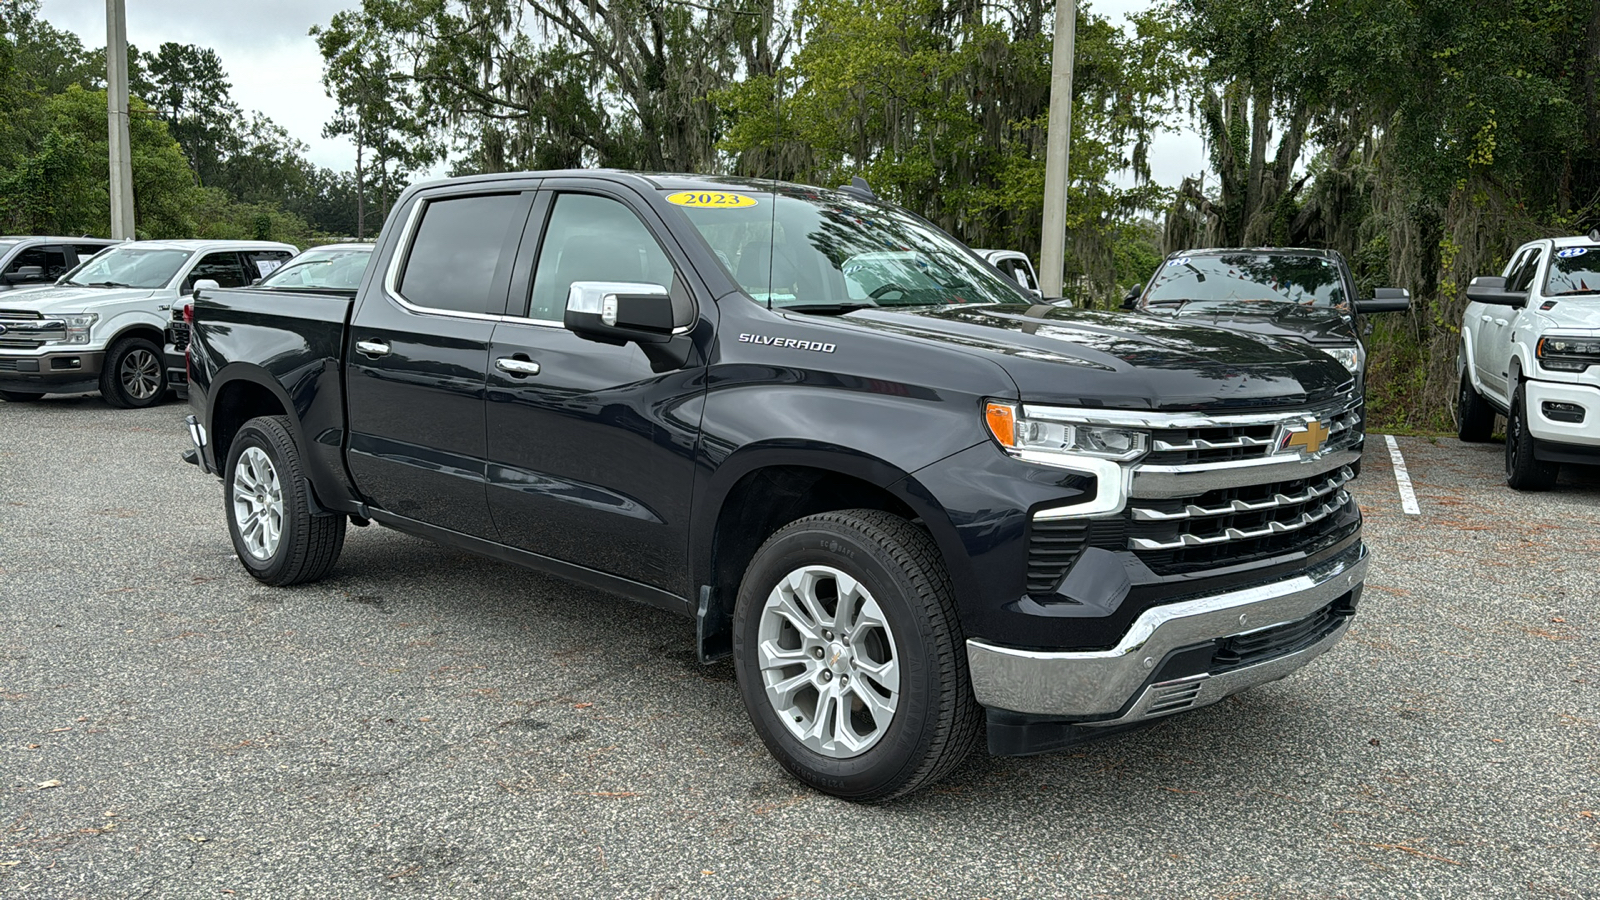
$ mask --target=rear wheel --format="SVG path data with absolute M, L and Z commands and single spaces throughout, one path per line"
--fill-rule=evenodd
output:
M 763 544 L 745 573 L 734 615 L 734 658 L 742 698 L 754 726 L 775 758 L 797 778 L 824 792 L 850 800 L 882 802 L 947 776 L 969 753 L 978 739 L 980 709 L 973 696 L 952 591 L 936 548 L 925 531 L 894 515 L 875 510 L 851 510 L 814 515 L 788 525 Z
M 1534 440 L 1527 427 L 1525 391 L 1519 386 L 1512 399 L 1506 427 L 1506 469 L 1508 486 L 1523 491 L 1541 491 L 1550 489 L 1556 482 L 1560 464 L 1540 461 L 1535 458 Z
M 164 368 L 162 349 L 149 339 L 138 337 L 129 337 L 116 341 L 107 351 L 100 379 L 100 389 L 105 400 L 114 407 L 128 409 L 154 406 L 165 399 Z
M 44 396 L 43 392 L 23 392 L 8 390 L 0 390 L 0 398 L 11 403 L 19 403 L 36 401 L 40 399 Z
M 285 416 L 253 418 L 240 428 L 230 448 L 225 473 L 225 505 L 229 529 L 239 560 L 250 574 L 262 583 L 284 586 L 319 580 L 331 570 L 341 552 L 346 528 L 345 516 L 312 514 L 309 490 Z
M 1464 370 L 1461 375 L 1458 393 L 1458 437 L 1465 442 L 1480 443 L 1488 441 L 1491 436 L 1495 418 L 1495 411 L 1472 385 L 1469 374 Z

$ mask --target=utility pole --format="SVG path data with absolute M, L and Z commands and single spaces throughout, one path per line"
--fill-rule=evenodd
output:
M 1065 264 L 1064 253 L 1072 106 L 1076 0 L 1057 0 L 1050 96 L 1047 125 L 1046 162 L 1040 266 L 1040 286 L 1044 297 L 1062 296 Z
M 106 0 L 107 18 L 107 44 L 106 48 L 108 101 L 110 214 L 111 236 L 115 239 L 130 239 L 135 236 L 134 207 L 129 124 L 129 97 L 125 0 Z

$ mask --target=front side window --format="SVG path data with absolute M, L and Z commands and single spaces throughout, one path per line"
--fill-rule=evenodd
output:
M 255 279 L 265 278 L 289 260 L 294 255 L 286 251 L 271 250 L 267 251 L 248 251 L 243 254 L 248 266 L 254 269 L 254 273 L 246 272 Z
M 515 193 L 444 198 L 427 202 L 411 244 L 398 285 L 400 296 L 413 305 L 435 310 L 484 314 L 491 308 L 490 293 L 503 245 L 516 213 L 523 209 L 523 197 Z
M 107 251 L 79 267 L 65 283 L 80 286 L 155 289 L 166 287 L 191 255 L 190 250 L 146 248 L 127 244 Z
M 1328 257 L 1305 255 L 1249 253 L 1227 253 L 1216 255 L 1180 256 L 1167 260 L 1152 279 L 1144 299 L 1144 305 L 1153 307 L 1201 305 L 1208 313 L 1225 306 L 1251 311 L 1270 304 L 1290 304 L 1328 308 L 1348 309 L 1348 299 L 1339 267 Z
M 680 208 L 745 292 L 757 301 L 775 308 L 845 308 L 879 306 L 935 306 L 978 303 L 1032 303 L 1020 289 L 971 257 L 967 249 L 921 219 L 899 210 L 839 194 L 797 191 L 793 193 L 745 193 L 755 205 Z
M 1600 246 L 1592 245 L 1563 248 L 1556 252 L 1549 268 L 1543 293 L 1547 297 L 1561 296 L 1600 295 Z
M 1506 287 L 1507 291 L 1526 291 L 1531 287 L 1535 278 L 1539 265 L 1543 261 L 1544 252 L 1543 248 L 1533 248 L 1526 254 L 1518 268 L 1508 279 Z
M 185 281 L 185 291 L 201 280 L 206 279 L 215 281 L 220 288 L 235 288 L 242 287 L 249 283 L 237 253 L 231 251 L 208 254 L 200 260 Z
M 623 203 L 606 197 L 574 193 L 558 195 L 551 213 L 537 261 L 528 314 L 533 320 L 562 321 L 570 288 L 575 281 L 593 281 L 650 284 L 673 290 L 675 273 L 668 256 L 638 216 Z
M 40 270 L 39 274 L 30 276 L 26 279 L 26 283 L 51 283 L 68 269 L 65 248 L 57 246 L 40 246 L 26 249 L 18 253 L 6 267 L 3 273 L 14 282 L 19 282 L 19 270 L 26 268 L 36 268 Z

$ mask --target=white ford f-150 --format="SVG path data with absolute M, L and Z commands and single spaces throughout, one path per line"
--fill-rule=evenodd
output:
M 163 401 L 168 391 L 163 361 L 163 336 L 171 306 L 203 279 L 221 286 L 243 287 L 255 281 L 298 252 L 294 246 L 271 241 L 130 241 L 102 252 L 61 277 L 54 286 L 0 295 L 0 398 L 13 403 L 37 399 L 48 393 L 79 393 L 99 390 L 109 404 L 122 408 L 147 407 Z
M 1554 485 L 1561 463 L 1600 464 L 1600 233 L 1599 229 L 1586 236 L 1534 240 L 1519 248 L 1501 275 L 1475 277 L 1468 288 L 1458 361 L 1458 422 L 1460 439 L 1474 443 L 1489 440 L 1498 413 L 1506 416 L 1506 468 L 1508 485 L 1519 490 L 1544 490 Z

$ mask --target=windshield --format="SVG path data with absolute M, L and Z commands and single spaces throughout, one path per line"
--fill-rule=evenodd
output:
M 156 289 L 166 286 L 190 256 L 190 251 L 173 249 L 143 248 L 132 246 L 125 246 L 104 251 L 77 269 L 62 283 L 83 286 L 123 287 Z
M 308 249 L 273 272 L 257 284 L 259 288 L 285 290 L 357 290 L 372 252 L 372 247 L 348 248 Z
M 1550 265 L 1543 293 L 1546 297 L 1600 294 L 1600 246 L 1578 246 L 1558 250 Z
M 985 303 L 1031 304 L 1032 300 L 1011 283 L 991 271 L 960 244 L 912 215 L 884 206 L 831 194 L 740 193 L 755 204 L 738 206 L 679 206 L 734 278 L 753 299 L 776 308 L 844 309 L 871 306 L 895 307 Z
M 1180 256 L 1168 260 L 1153 278 L 1144 298 L 1145 306 L 1205 304 L 1213 311 L 1218 303 L 1248 308 L 1250 304 L 1287 303 L 1330 308 L 1346 308 L 1348 301 L 1339 268 L 1327 257 L 1283 254 L 1231 253 L 1219 255 Z

